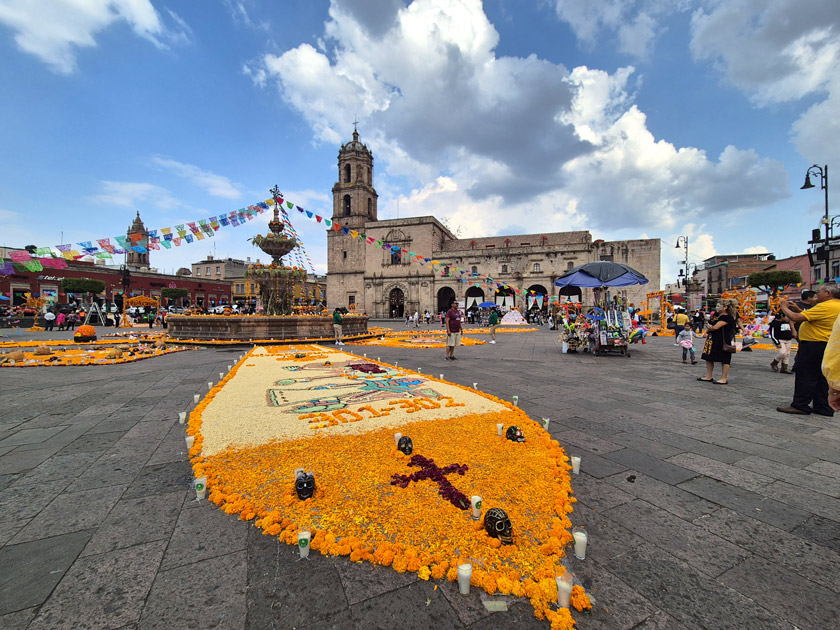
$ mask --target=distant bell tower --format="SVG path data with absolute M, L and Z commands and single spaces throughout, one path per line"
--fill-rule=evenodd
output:
M 148 250 L 148 233 L 141 219 L 138 210 L 137 214 L 132 224 L 127 231 L 127 236 L 129 244 L 133 244 L 142 241 L 142 245 Z M 132 249 L 128 249 L 126 255 L 126 265 L 133 268 L 149 267 L 149 254 L 136 252 Z M 134 240 L 131 235 L 135 235 Z M 139 240 L 135 237 L 139 235 Z
M 359 135 L 355 123 L 351 141 L 341 146 L 338 155 L 338 180 L 332 188 L 333 198 L 332 220 L 344 227 L 363 233 L 366 223 L 377 221 L 377 207 L 378 195 L 373 186 L 373 155 L 366 145 L 359 141 Z M 329 230 L 328 238 L 327 304 L 329 308 L 344 307 L 361 312 L 365 309 L 364 302 L 364 274 L 366 266 L 366 246 L 364 240 L 355 239 L 340 232 Z

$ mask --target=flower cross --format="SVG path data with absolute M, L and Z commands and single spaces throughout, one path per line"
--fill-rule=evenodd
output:
M 470 504 L 469 499 L 446 479 L 445 475 L 455 473 L 462 475 L 468 470 L 468 466 L 455 463 L 441 468 L 430 458 L 414 454 L 407 465 L 421 467 L 420 471 L 407 475 L 394 474 L 390 485 L 398 485 L 403 488 L 407 488 L 411 481 L 419 481 L 428 479 L 438 484 L 438 494 L 460 509 L 467 510 Z

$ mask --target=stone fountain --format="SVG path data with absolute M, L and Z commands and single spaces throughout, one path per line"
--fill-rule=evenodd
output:
M 271 191 L 274 201 L 273 219 L 268 223 L 269 231 L 265 236 L 258 234 L 249 240 L 272 258 L 271 265 L 252 264 L 245 273 L 246 278 L 253 280 L 260 287 L 260 302 L 262 313 L 258 315 L 174 315 L 168 318 L 168 335 L 179 340 L 260 342 L 331 340 L 334 334 L 331 313 L 320 315 L 292 315 L 292 298 L 294 286 L 306 281 L 306 270 L 295 267 L 285 267 L 281 259 L 297 246 L 296 240 L 284 231 L 279 215 L 281 194 L 276 186 Z M 345 339 L 368 334 L 368 317 L 352 315 L 344 317 L 343 332 Z

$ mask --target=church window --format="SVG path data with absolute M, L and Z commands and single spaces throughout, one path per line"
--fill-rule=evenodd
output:
M 370 168 L 367 168 L 367 177 L 368 183 L 372 185 L 372 173 Z
M 346 216 L 350 216 L 351 212 L 351 199 L 350 195 L 345 195 L 343 199 L 344 203 L 344 215 Z
M 508 273 L 508 265 L 504 264 L 503 264 L 501 268 L 501 272 L 504 273 Z
M 344 182 L 347 183 L 351 182 L 351 168 L 350 164 L 346 164 L 344 168 Z
M 346 259 L 347 257 L 347 252 L 346 250 L 342 252 L 343 254 L 343 259 Z
M 477 267 L 478 266 L 472 266 L 471 268 L 471 272 L 473 275 L 477 275 L 478 272 Z
M 393 265 L 397 265 L 401 264 L 401 257 L 399 253 L 400 252 L 396 252 L 392 251 L 391 256 L 391 264 Z
M 541 271 L 540 264 L 541 263 L 534 263 L 533 266 L 533 272 L 535 272 L 537 273 Z
M 367 201 L 367 208 L 368 216 L 372 218 L 372 199 L 369 197 Z
M 573 269 L 574 265 L 573 261 L 569 261 L 568 260 L 566 269 L 567 271 Z

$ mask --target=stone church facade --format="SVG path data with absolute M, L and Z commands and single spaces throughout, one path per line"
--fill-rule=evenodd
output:
M 373 155 L 354 129 L 352 141 L 342 145 L 338 155 L 338 180 L 333 188 L 333 220 L 366 236 L 439 261 L 438 272 L 390 252 L 332 230 L 328 232 L 327 306 L 331 309 L 341 306 L 379 318 L 425 312 L 439 313 L 453 296 L 468 308 L 485 301 L 495 302 L 505 311 L 511 308 L 527 309 L 540 304 L 547 309 L 548 298 L 561 295 L 553 281 L 571 268 L 590 261 L 609 260 L 626 264 L 642 273 L 650 280 L 648 285 L 623 288 L 630 302 L 641 305 L 647 292 L 658 290 L 660 282 L 660 239 L 613 241 L 593 240 L 589 231 L 553 232 L 480 238 L 458 238 L 433 216 L 379 220 L 377 214 L 377 194 L 373 186 Z M 473 273 L 492 277 L 496 282 L 535 292 L 543 297 L 538 302 L 533 298 L 523 299 L 512 291 L 485 284 L 471 286 L 459 280 L 470 276 L 448 275 L 448 265 Z M 592 303 L 591 290 L 571 290 L 573 298 Z

